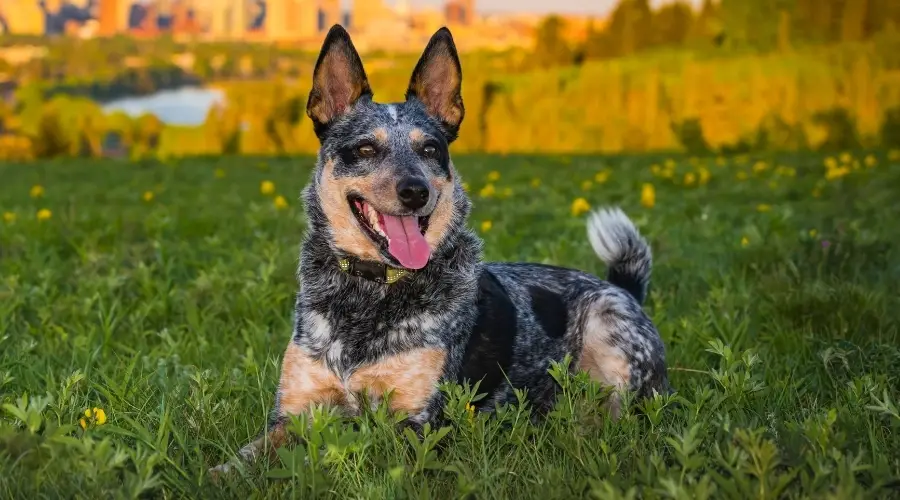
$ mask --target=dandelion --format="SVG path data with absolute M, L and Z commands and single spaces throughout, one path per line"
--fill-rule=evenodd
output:
M 824 166 L 828 169 L 834 169 L 838 167 L 838 164 L 836 160 L 832 157 L 827 157 L 824 161 Z
M 817 230 L 813 228 L 814 229 L 810 229 L 808 232 L 809 237 L 813 238 L 817 238 L 816 237 L 818 234 Z
M 709 170 L 705 168 L 700 168 L 699 173 L 699 181 L 700 185 L 706 185 L 708 182 L 711 176 L 711 174 Z
M 492 221 L 488 220 L 486 220 L 481 223 L 481 232 L 484 233 L 489 232 L 492 228 Z
M 462 182 L 462 189 L 466 192 L 468 192 L 470 187 L 469 184 L 464 182 L 463 184 Z
M 275 184 L 270 181 L 266 180 L 261 182 L 260 188 L 260 192 L 264 195 L 272 195 L 275 191 Z
M 278 210 L 284 209 L 288 207 L 288 203 L 284 197 L 280 195 L 279 195 L 275 197 L 274 201 L 274 205 Z
M 43 197 L 45 191 L 42 185 L 35 185 L 31 188 L 29 193 L 32 198 L 38 198 Z
M 768 169 L 768 165 L 766 162 L 762 161 L 758 161 L 753 165 L 753 169 L 754 173 L 760 173 Z
M 666 159 L 664 163 L 664 165 L 665 169 L 670 170 L 674 170 L 676 166 L 677 165 L 675 161 L 671 159 Z
M 692 186 L 696 183 L 697 177 L 695 173 L 693 172 L 689 172 L 684 175 L 684 184 L 687 186 Z
M 82 428 L 86 430 L 88 426 L 92 424 L 98 426 L 104 425 L 107 421 L 107 417 L 104 410 L 102 408 L 94 407 L 94 408 L 84 410 L 84 418 L 80 418 L 79 423 Z
M 888 152 L 888 159 L 891 161 L 900 161 L 900 150 L 894 149 L 893 149 Z
M 497 171 L 491 171 L 488 175 L 488 181 L 492 182 L 496 182 L 497 181 L 501 178 L 501 174 Z
M 225 178 L 226 174 L 225 170 L 221 168 L 216 168 L 214 172 L 214 177 L 220 179 Z
M 767 204 L 761 204 L 757 205 L 757 211 L 763 213 L 768 212 L 771 210 L 771 206 Z
M 853 157 L 850 153 L 846 152 L 845 152 L 840 155 L 840 161 L 845 164 L 847 164 L 853 161 Z
M 571 212 L 573 216 L 579 216 L 589 211 L 590 209 L 590 205 L 586 199 L 581 196 L 573 201 L 571 208 Z
M 870 154 L 865 157 L 864 162 L 867 168 L 872 168 L 876 166 L 878 162 L 877 158 L 873 155 Z
M 16 218 L 16 214 L 13 212 L 8 211 L 3 213 L 3 219 L 5 223 L 11 224 L 15 222 Z
M 658 164 L 654 164 L 650 167 L 653 175 L 657 176 L 661 176 L 662 172 L 662 170 Z
M 608 180 L 610 176 L 610 172 L 605 170 L 604 171 L 598 172 L 594 177 L 594 181 L 598 184 L 603 184 Z
M 748 246 L 750 242 L 748 238 L 749 237 L 743 236 L 741 240 L 741 245 L 742 247 L 746 247 Z
M 151 191 L 147 191 L 143 193 L 142 198 L 145 202 L 151 202 L 154 198 L 154 193 Z
M 480 190 L 479 195 L 483 198 L 488 198 L 496 194 L 496 189 L 492 183 L 487 184 Z
M 531 187 L 533 188 L 537 188 L 541 186 L 541 180 L 538 178 L 533 178 L 530 183 Z
M 581 183 L 581 188 L 583 191 L 587 191 L 591 189 L 593 185 L 592 181 L 588 180 L 586 180 Z
M 40 221 L 49 220 L 52 216 L 52 212 L 48 209 L 44 208 L 39 210 L 36 215 L 37 219 Z
M 832 180 L 840 178 L 850 173 L 850 168 L 845 166 L 832 169 L 829 169 L 826 173 L 825 178 L 828 180 Z
M 649 208 L 654 208 L 656 199 L 655 193 L 655 189 L 653 185 L 649 183 L 644 183 L 642 187 L 641 196 L 641 203 L 644 207 Z

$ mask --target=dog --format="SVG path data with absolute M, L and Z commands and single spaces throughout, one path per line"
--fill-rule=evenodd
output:
M 452 35 L 446 27 L 434 33 L 413 71 L 404 103 L 376 104 L 361 60 L 347 32 L 337 24 L 328 33 L 315 66 L 307 111 L 321 144 L 315 171 L 303 194 L 308 224 L 301 250 L 293 333 L 283 357 L 282 370 L 270 423 L 260 438 L 241 449 L 237 459 L 210 470 L 216 475 L 272 452 L 287 441 L 287 417 L 309 411 L 312 405 L 338 407 L 347 415 L 357 414 L 364 402 L 377 402 L 389 392 L 390 410 L 407 413 L 407 425 L 419 426 L 440 421 L 445 396 L 437 387 L 443 381 L 480 383 L 479 391 L 487 396 L 473 404 L 477 410 L 488 411 L 497 405 L 516 401 L 513 389 L 527 389 L 528 400 L 539 413 L 551 409 L 559 386 L 548 372 L 552 362 L 571 356 L 570 371 L 585 370 L 594 380 L 618 390 L 608 403 L 613 419 L 618 417 L 621 390 L 631 390 L 642 396 L 669 392 L 664 345 L 654 325 L 642 310 L 651 272 L 651 249 L 629 219 L 618 207 L 593 211 L 588 220 L 588 239 L 598 257 L 608 265 L 607 281 L 577 270 L 526 263 L 483 263 L 482 243 L 466 225 L 471 205 L 447 149 L 456 138 L 465 113 L 461 93 L 462 69 Z

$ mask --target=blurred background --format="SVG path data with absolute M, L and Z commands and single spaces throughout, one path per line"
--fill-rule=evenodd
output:
M 900 11 L 898 0 L 701 0 L 683 1 L 613 0 L 179 0 L 0 0 L 0 160 L 70 157 L 161 158 L 221 154 L 262 155 L 313 154 L 318 146 L 304 108 L 315 58 L 326 30 L 336 22 L 348 28 L 361 53 L 378 100 L 401 100 L 414 63 L 432 33 L 443 25 L 451 27 L 463 57 L 466 118 L 456 152 L 573 154 L 666 151 L 737 153 L 765 150 L 831 150 L 900 146 Z

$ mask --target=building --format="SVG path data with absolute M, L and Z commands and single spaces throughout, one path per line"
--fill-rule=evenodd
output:
M 129 18 L 132 6 L 132 0 L 100 0 L 97 18 L 99 23 L 98 32 L 98 36 L 111 36 L 120 33 L 127 32 L 129 28 Z
M 13 34 L 32 35 L 41 35 L 45 33 L 46 29 L 46 16 L 36 0 L 5 0 L 0 3 L 0 18 L 5 19 L 5 25 L 9 33 Z
M 448 24 L 452 24 L 467 26 L 474 24 L 476 17 L 475 0 L 449 0 L 445 6 L 445 17 Z

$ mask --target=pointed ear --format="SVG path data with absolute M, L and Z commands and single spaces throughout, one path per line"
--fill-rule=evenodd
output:
M 316 134 L 320 137 L 334 120 L 346 113 L 359 98 L 366 95 L 371 97 L 372 93 L 360 57 L 353 44 L 347 31 L 339 25 L 334 25 L 327 34 L 315 67 L 312 87 L 307 104 L 307 115 L 312 119 Z
M 457 136 L 459 128 L 464 116 L 464 108 L 461 95 L 462 70 L 457 51 L 450 30 L 444 27 L 433 35 L 413 72 L 406 95 L 407 101 L 415 99 L 422 103 L 429 114 L 440 121 L 444 129 L 448 142 L 452 142 Z

